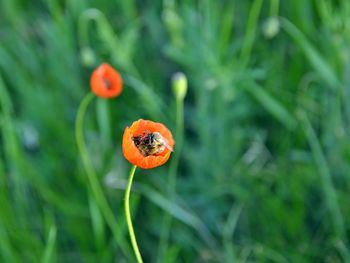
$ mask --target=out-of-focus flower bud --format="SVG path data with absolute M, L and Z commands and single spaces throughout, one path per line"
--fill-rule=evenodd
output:
M 184 41 L 182 36 L 183 22 L 181 17 L 171 8 L 165 8 L 162 14 L 162 18 L 164 22 L 164 24 L 169 34 L 171 41 L 172 45 L 176 47 L 180 47 L 182 46 Z
M 95 64 L 96 58 L 94 51 L 89 47 L 83 47 L 80 53 L 80 56 L 81 62 L 84 66 L 89 67 L 93 66 Z
M 280 29 L 280 23 L 277 17 L 269 17 L 265 22 L 263 26 L 263 32 L 264 36 L 268 39 L 271 39 L 277 35 Z
M 185 74 L 180 72 L 176 73 L 175 73 L 172 78 L 172 86 L 173 92 L 176 98 L 176 99 L 183 100 L 184 100 L 185 97 L 187 93 L 187 78 Z
M 40 147 L 39 134 L 37 129 L 32 125 L 26 125 L 22 127 L 21 136 L 22 142 L 25 149 L 30 152 L 35 152 Z

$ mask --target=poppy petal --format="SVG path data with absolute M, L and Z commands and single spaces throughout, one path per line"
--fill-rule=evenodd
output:
M 121 77 L 118 71 L 108 64 L 103 62 L 99 67 L 95 69 L 91 76 L 90 83 L 91 89 L 93 93 L 100 97 L 106 98 L 110 98 L 118 96 L 122 91 L 123 82 Z
M 140 151 L 135 145 L 132 138 L 141 134 L 149 132 L 159 132 L 165 140 L 166 140 L 170 147 L 173 147 L 175 143 L 172 136 L 171 132 L 162 124 L 147 120 L 140 119 L 132 124 L 130 127 L 126 127 L 124 131 L 122 145 L 124 157 L 130 162 L 143 169 L 148 169 L 156 167 L 164 164 L 169 158 L 171 154 L 170 150 L 166 148 L 159 154 L 155 155 L 144 156 Z

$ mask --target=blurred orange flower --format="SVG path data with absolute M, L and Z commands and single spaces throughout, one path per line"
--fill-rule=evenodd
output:
M 132 123 L 131 127 L 126 127 L 123 136 L 122 146 L 124 157 L 131 163 L 143 169 L 148 169 L 163 165 L 169 158 L 175 143 L 171 133 L 163 124 L 147 120 L 141 119 Z
M 122 92 L 122 88 L 123 82 L 121 77 L 118 71 L 108 64 L 104 63 L 97 68 L 93 71 L 90 81 L 91 89 L 93 93 L 100 97 L 106 98 L 110 98 L 118 96 Z

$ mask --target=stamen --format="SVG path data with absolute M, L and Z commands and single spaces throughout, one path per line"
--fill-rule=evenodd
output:
M 112 88 L 112 83 L 109 79 L 103 78 L 103 83 L 106 89 L 108 89 L 108 90 Z

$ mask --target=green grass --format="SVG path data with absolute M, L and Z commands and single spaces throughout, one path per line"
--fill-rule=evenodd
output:
M 241 1 L 133 1 L 125 0 L 31 1 L 16 0 L 0 2 L 0 262 L 134 262 L 123 212 L 123 199 L 128 171 L 131 166 L 122 156 L 121 139 L 124 127 L 141 118 L 163 122 L 179 137 L 176 115 L 178 103 L 171 92 L 171 76 L 178 71 L 185 72 L 190 87 L 184 102 L 184 140 L 181 148 L 165 166 L 150 170 L 137 169 L 131 201 L 131 207 L 137 240 L 145 262 L 171 263 L 182 262 L 350 262 L 350 211 L 349 207 L 350 171 L 350 2 L 346 0 L 293 1 L 263 0 Z M 92 166 L 114 216 L 108 224 L 90 185 L 76 144 L 74 126 L 79 104 L 89 90 L 89 78 L 93 68 L 106 60 L 122 73 L 125 84 L 122 96 L 112 100 L 95 99 L 88 107 L 84 122 L 84 137 Z M 121 248 L 119 240 L 125 240 L 127 244 Z M 116 222 L 118 230 L 109 228 Z

